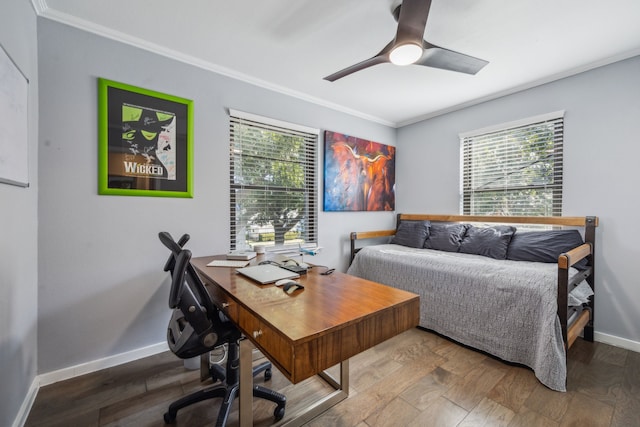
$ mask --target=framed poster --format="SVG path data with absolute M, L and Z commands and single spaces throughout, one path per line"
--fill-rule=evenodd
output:
M 28 81 L 1 45 L 0 47 L 0 183 L 10 184 L 22 187 L 28 187 L 28 112 L 27 108 L 28 102 Z
M 325 147 L 324 158 L 324 211 L 395 211 L 395 147 L 335 132 L 325 131 L 324 138 Z
M 193 101 L 104 79 L 99 79 L 99 194 L 110 195 L 177 197 L 193 197 L 193 173 L 192 169 L 193 157 Z

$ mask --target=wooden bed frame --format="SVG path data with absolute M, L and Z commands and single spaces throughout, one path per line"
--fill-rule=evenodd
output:
M 594 342 L 594 323 L 595 289 L 594 277 L 595 269 L 595 229 L 598 225 L 598 217 L 593 216 L 581 217 L 537 217 L 515 216 L 478 216 L 454 215 L 401 214 L 397 214 L 396 228 L 401 221 L 426 220 L 433 222 L 490 223 L 530 225 L 544 225 L 560 227 L 583 227 L 585 244 L 560 255 L 558 259 L 558 285 L 557 289 L 558 315 L 561 325 L 565 349 L 569 349 L 582 331 L 584 340 Z M 585 279 L 594 292 L 588 304 L 584 304 L 581 309 L 574 309 L 579 311 L 572 322 L 567 324 L 573 313 L 569 313 L 568 300 L 568 292 Z M 360 249 L 355 242 L 359 240 L 372 239 L 396 235 L 396 229 L 361 232 L 352 232 L 350 236 L 351 248 L 350 262 L 352 262 L 356 254 Z M 571 280 L 569 280 L 569 268 L 581 260 L 587 258 L 587 268 L 583 270 Z

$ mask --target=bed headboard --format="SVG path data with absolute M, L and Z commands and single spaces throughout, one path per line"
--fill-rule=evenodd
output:
M 584 238 L 585 242 L 591 244 L 595 250 L 595 230 L 599 222 L 598 217 L 594 216 L 584 216 L 580 217 L 574 216 L 485 216 L 463 215 L 421 214 L 413 214 L 397 213 L 396 228 L 402 220 L 409 221 L 418 221 L 425 220 L 437 222 L 489 223 L 493 223 L 531 225 L 541 225 L 582 227 L 584 231 Z M 376 230 L 378 231 L 352 232 L 350 237 L 351 245 L 351 262 L 357 251 L 355 240 L 393 236 L 396 230 Z
M 397 225 L 402 220 L 425 220 L 443 222 L 468 222 L 491 223 L 527 224 L 544 225 L 575 226 L 586 227 L 590 225 L 594 227 L 598 227 L 598 217 L 592 216 L 581 217 L 559 216 L 486 216 L 460 215 L 442 215 L 420 214 L 407 214 L 399 213 L 397 216 Z

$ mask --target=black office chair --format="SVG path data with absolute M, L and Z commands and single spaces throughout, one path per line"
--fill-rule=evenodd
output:
M 238 395 L 239 389 L 239 342 L 242 333 L 214 304 L 196 271 L 190 262 L 192 252 L 182 248 L 189 238 L 186 234 L 176 243 L 167 232 L 160 232 L 158 236 L 164 245 L 171 250 L 171 254 L 165 265 L 165 270 L 171 273 L 172 280 L 169 299 L 169 307 L 173 309 L 167 332 L 167 339 L 170 350 L 179 357 L 185 359 L 202 355 L 221 345 L 226 344 L 228 348 L 226 370 L 215 364 L 208 367 L 214 385 L 186 396 L 172 403 L 164 417 L 165 423 L 174 423 L 178 410 L 194 403 L 213 398 L 223 398 L 222 405 L 219 411 L 216 426 L 221 427 L 225 425 L 233 402 Z M 253 385 L 253 396 L 269 400 L 277 404 L 274 413 L 276 422 L 284 417 L 286 400 L 285 396 L 267 388 Z M 266 381 L 271 377 L 271 363 L 265 362 L 253 368 L 253 376 L 264 371 Z
M 176 256 L 174 253 L 178 253 L 190 239 L 190 234 L 184 234 L 176 243 L 169 233 L 161 232 L 159 235 L 161 242 L 171 250 L 171 252 L 164 267 L 164 271 L 169 272 L 173 278 Z M 226 369 L 217 364 L 209 365 L 209 373 L 214 382 L 217 380 L 224 381 L 226 377 Z M 267 361 L 253 367 L 253 377 L 264 371 L 264 377 L 265 381 L 270 380 L 272 374 L 271 371 L 272 366 L 270 362 Z M 221 360 L 225 359 L 227 350 L 223 347 L 227 346 L 221 346 L 218 348 L 222 349 L 224 355 Z

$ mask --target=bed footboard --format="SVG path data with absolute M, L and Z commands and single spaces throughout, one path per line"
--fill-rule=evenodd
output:
M 583 338 L 588 341 L 594 342 L 594 334 L 595 282 L 594 278 L 595 272 L 595 229 L 598 225 L 598 217 L 584 217 L 584 232 L 585 244 L 560 255 L 558 259 L 558 315 L 560 320 L 565 347 L 567 350 L 571 347 L 581 332 L 583 332 Z M 583 304 L 582 308 L 572 308 L 573 312 L 569 312 L 568 301 L 568 294 L 585 279 L 594 292 L 588 304 Z M 583 259 L 587 259 L 587 267 L 569 281 L 569 268 Z

